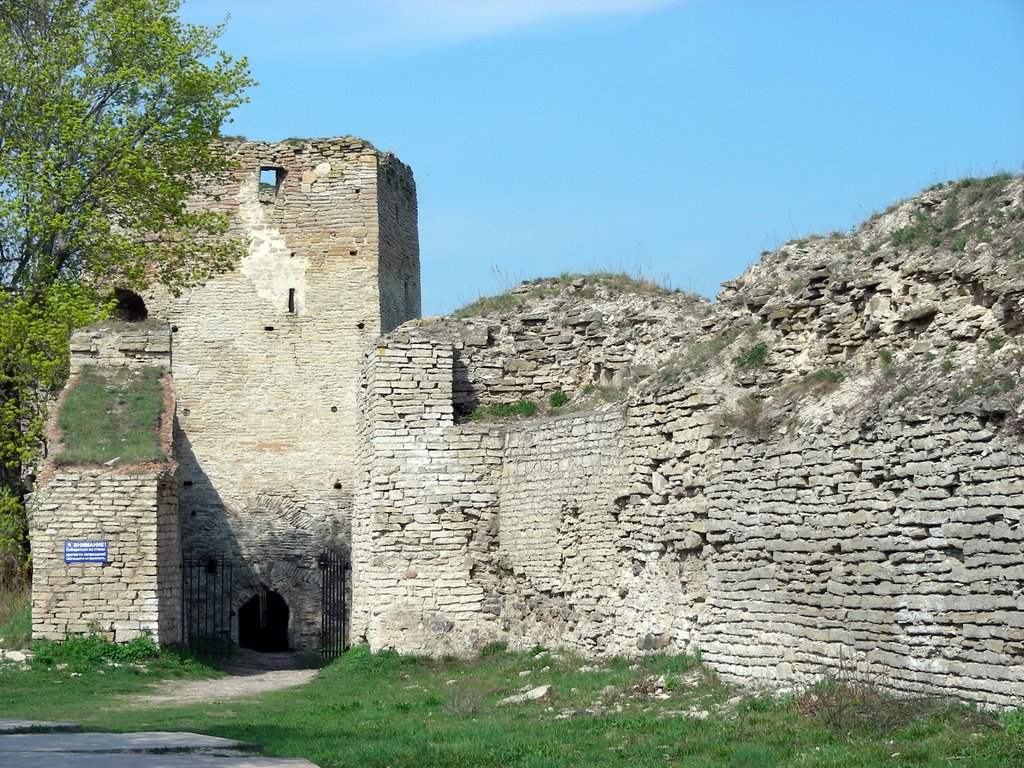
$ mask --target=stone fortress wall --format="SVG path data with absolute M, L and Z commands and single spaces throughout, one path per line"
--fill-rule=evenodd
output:
M 178 505 L 178 478 L 176 462 L 169 460 L 161 464 L 130 467 L 47 467 L 40 476 L 31 506 L 30 524 L 33 557 L 32 622 L 34 636 L 60 641 L 70 634 L 98 632 L 113 641 L 124 642 L 148 633 L 159 643 L 181 643 L 181 546 Z M 74 376 L 84 366 L 169 368 L 170 339 L 166 325 L 103 324 L 78 331 L 72 338 L 71 368 Z M 65 542 L 103 542 L 106 547 L 106 562 L 65 562 Z M 170 456 L 174 407 L 173 387 L 169 373 L 164 375 L 165 407 L 161 440 Z
M 573 301 L 593 285 L 547 286 L 561 297 L 544 298 L 539 286 L 524 286 L 521 306 L 494 318 L 411 322 L 383 338 L 364 360 L 358 483 L 354 517 L 355 630 L 375 647 L 430 653 L 470 653 L 492 640 L 573 648 L 591 656 L 696 649 L 726 679 L 794 683 L 840 668 L 856 670 L 893 689 L 962 697 L 995 706 L 1019 706 L 1024 690 L 1024 458 L 1021 447 L 1024 275 L 1012 250 L 1023 234 L 1024 180 L 956 200 L 960 186 L 934 190 L 871 221 L 856 234 L 789 245 L 728 285 L 715 306 L 668 297 L 632 297 L 584 322 L 579 308 L 602 300 Z M 464 418 L 476 405 L 544 395 L 563 388 L 579 410 L 490 425 Z M 959 204 L 964 236 L 953 248 L 913 242 L 906 228 Z M 595 405 L 590 386 L 648 376 L 618 403 Z M 643 319 L 668 305 L 683 319 L 659 335 Z M 667 356 L 657 349 L 662 336 L 698 329 Z M 627 352 L 606 377 L 611 343 Z
M 317 645 L 320 616 L 319 552 L 348 547 L 352 492 L 358 360 L 375 337 L 420 313 L 416 188 L 409 167 L 361 139 L 350 138 L 269 143 L 236 141 L 228 145 L 238 170 L 205 190 L 201 205 L 228 215 L 234 234 L 249 241 L 249 250 L 235 270 L 179 297 L 155 293 L 146 297 L 149 314 L 170 323 L 173 341 L 173 371 L 178 401 L 175 444 L 181 483 L 182 544 L 186 556 L 222 558 L 234 564 L 234 611 L 261 593 L 276 592 L 289 607 L 289 646 L 304 649 Z M 220 630 L 238 642 L 238 624 Z
M 409 168 L 356 138 L 233 145 L 238 172 L 207 191 L 203 204 L 225 212 L 251 247 L 238 268 L 181 297 L 147 295 L 150 316 L 166 321 L 170 335 L 153 326 L 76 334 L 72 364 L 172 365 L 177 403 L 173 461 L 149 473 L 77 469 L 41 482 L 32 540 L 42 587 L 35 632 L 56 637 L 98 623 L 120 640 L 153 628 L 162 642 L 182 636 L 179 556 L 222 557 L 235 565 L 231 623 L 218 631 L 238 643 L 240 610 L 270 592 L 282 596 L 289 610 L 288 646 L 305 649 L 317 645 L 321 550 L 352 547 L 352 638 L 407 652 L 470 654 L 490 641 L 570 647 L 590 656 L 696 650 L 725 678 L 790 683 L 851 665 L 896 690 L 953 695 L 997 706 L 1018 705 L 1024 690 L 1024 404 L 1024 268 L 1024 181 L 936 188 L 870 221 L 857 233 L 789 244 L 726 285 L 717 303 L 603 276 L 528 283 L 512 292 L 513 306 L 480 318 L 413 320 L 420 311 L 415 189 Z M 57 561 L 57 541 L 95 536 L 110 539 L 112 562 L 100 573 Z M 470 418 L 483 407 L 560 393 L 570 401 L 531 420 L 489 421 Z

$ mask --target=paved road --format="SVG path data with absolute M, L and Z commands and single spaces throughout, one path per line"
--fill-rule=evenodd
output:
M 16 720 L 0 720 L 0 768 L 318 768 L 307 760 L 263 757 L 248 754 L 253 745 L 242 742 L 187 732 L 147 732 L 122 734 L 84 733 L 75 724 Z

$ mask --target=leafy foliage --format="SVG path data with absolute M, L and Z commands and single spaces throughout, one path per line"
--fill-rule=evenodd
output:
M 558 408 L 564 405 L 568 402 L 568 396 L 563 390 L 557 390 L 548 397 L 550 408 Z
M 228 267 L 239 254 L 239 242 L 222 238 L 228 227 L 225 218 L 184 205 L 202 175 L 226 171 L 229 162 L 215 138 L 229 112 L 243 101 L 242 91 L 250 84 L 245 60 L 235 61 L 218 50 L 215 43 L 221 29 L 184 24 L 177 19 L 178 0 L 25 0 L 0 6 L 0 278 L 4 288 L 31 296 L 58 280 L 81 278 L 140 286 L 154 279 L 173 287 L 193 284 L 211 273 Z
M 244 101 L 243 92 L 251 83 L 245 59 L 234 61 L 216 47 L 222 28 L 183 24 L 177 17 L 179 0 L 23 0 L 0 3 L 0 561 L 8 573 L 12 557 L 23 565 L 26 551 L 23 479 L 43 453 L 47 402 L 66 379 L 69 331 L 97 318 L 105 309 L 102 297 L 113 287 L 139 288 L 155 281 L 177 291 L 233 266 L 244 244 L 229 237 L 226 218 L 187 205 L 201 178 L 226 173 L 230 166 L 223 143 L 215 140 L 230 111 Z
M 96 295 L 91 289 L 63 280 L 52 284 L 32 298 L 0 290 L 0 587 L 10 586 L 24 576 L 28 549 L 26 513 L 21 499 L 23 469 L 32 465 L 45 444 L 48 403 L 62 387 L 68 373 L 69 353 L 68 340 L 72 330 L 93 320 L 98 312 Z
M 766 363 L 768 352 L 768 344 L 761 342 L 750 348 L 745 350 L 735 357 L 733 361 L 737 368 L 744 370 L 756 369 L 763 368 Z
M 29 586 L 21 586 L 11 590 L 0 588 L 0 648 L 20 648 L 26 645 L 31 635 L 31 598 Z
M 83 636 L 70 636 L 60 643 L 47 640 L 39 640 L 32 643 L 32 649 L 35 653 L 33 664 L 46 668 L 61 664 L 67 664 L 77 670 L 98 666 L 104 662 L 127 663 L 138 663 L 157 658 L 160 650 L 149 635 L 140 635 L 127 643 L 121 644 L 107 641 L 95 634 Z

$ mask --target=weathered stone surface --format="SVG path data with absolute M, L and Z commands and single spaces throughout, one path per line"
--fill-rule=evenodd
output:
M 349 547 L 359 359 L 379 335 L 421 313 L 416 193 L 411 170 L 389 153 L 380 152 L 363 140 L 352 137 L 277 143 L 233 142 L 229 147 L 239 167 L 229 179 L 208 185 L 201 204 L 230 216 L 233 233 L 250 241 L 249 251 L 235 270 L 177 298 L 159 293 L 146 296 L 151 314 L 172 325 L 174 377 L 178 400 L 175 442 L 181 485 L 182 544 L 186 555 L 218 555 L 233 563 L 233 612 L 262 591 L 279 593 L 289 608 L 288 645 L 306 649 L 318 645 L 321 615 L 319 553 Z M 261 168 L 277 172 L 277 187 L 259 189 Z M 217 631 L 238 642 L 237 621 Z
M 1024 393 L 1008 341 L 1024 331 L 1024 272 L 983 250 L 967 275 L 951 251 L 915 245 L 900 253 L 891 234 L 918 221 L 912 200 L 851 236 L 790 244 L 727 285 L 715 307 L 672 305 L 675 319 L 660 326 L 661 338 L 688 339 L 681 353 L 645 338 L 639 300 L 603 300 L 599 337 L 573 335 L 599 324 L 574 284 L 543 304 L 544 286 L 524 285 L 522 309 L 485 319 L 402 326 L 364 361 L 354 535 L 357 578 L 355 629 L 374 646 L 433 653 L 469 652 L 496 638 L 515 646 L 564 645 L 595 656 L 697 648 L 724 678 L 802 681 L 842 664 L 864 667 L 898 690 L 963 697 L 998 706 L 1018 705 L 1024 695 L 1024 646 L 1018 635 L 1024 567 L 1024 455 L 1007 413 L 1021 420 Z M 459 416 L 479 404 L 543 397 L 559 387 L 577 400 L 585 387 L 612 383 L 614 371 L 637 374 L 639 357 L 654 375 L 619 405 L 486 427 L 459 423 Z M 958 211 L 998 230 L 1001 244 L 1024 237 L 1024 180 L 1012 179 L 994 203 L 984 199 Z M 486 430 L 488 450 L 466 450 Z M 934 192 L 947 201 L 955 188 Z

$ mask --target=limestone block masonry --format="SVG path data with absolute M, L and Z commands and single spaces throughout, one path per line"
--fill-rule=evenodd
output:
M 896 690 L 961 697 L 999 706 L 1019 706 L 1024 689 L 1024 526 L 1024 458 L 1017 443 L 998 434 L 975 412 L 954 409 L 911 419 L 895 414 L 866 429 L 826 428 L 805 438 L 765 441 L 727 432 L 713 415 L 719 396 L 701 388 L 679 387 L 612 406 L 531 423 L 457 425 L 453 419 L 453 336 L 450 328 L 407 325 L 381 342 L 366 359 L 359 483 L 355 514 L 356 630 L 375 647 L 437 654 L 474 652 L 496 638 L 518 647 L 561 646 L 598 656 L 698 649 L 725 679 L 793 683 L 845 664 Z
M 33 637 L 62 640 L 69 635 L 97 632 L 111 640 L 123 643 L 145 633 L 161 644 L 182 642 L 181 563 L 177 464 L 172 460 L 160 463 L 124 467 L 44 466 L 29 508 L 33 560 L 32 621 Z M 72 340 L 72 370 L 77 371 L 86 364 L 104 367 L 169 367 L 169 334 L 166 326 L 105 323 L 78 332 Z M 163 375 L 164 411 L 160 427 L 160 440 L 169 456 L 175 407 L 173 386 L 168 372 Z M 64 547 L 86 542 L 106 548 L 106 562 L 68 562 Z
M 319 552 L 349 547 L 359 359 L 378 336 L 420 313 L 416 191 L 410 168 L 361 139 L 351 137 L 270 143 L 233 141 L 227 146 L 238 167 L 228 179 L 210 183 L 196 205 L 228 215 L 233 233 L 250 244 L 237 269 L 179 297 L 154 293 L 145 297 L 150 316 L 168 322 L 173 343 L 173 373 L 178 400 L 174 453 L 179 463 L 183 546 L 186 556 L 217 556 L 233 564 L 232 623 L 217 632 L 238 642 L 237 610 L 255 597 L 275 592 L 288 604 L 288 646 L 304 649 L 317 646 L 320 617 Z
M 160 643 L 181 642 L 180 541 L 178 535 L 177 475 L 172 466 L 158 471 L 131 472 L 81 468 L 59 471 L 42 489 L 32 511 L 33 575 L 33 637 L 62 640 L 70 634 L 99 633 L 111 640 L 123 643 L 145 633 Z M 102 542 L 107 546 L 107 562 L 68 563 L 63 560 L 65 542 Z
M 353 626 L 373 647 L 432 653 L 473 653 L 495 638 L 518 648 L 561 645 L 591 656 L 696 650 L 724 679 L 792 686 L 844 669 L 895 691 L 956 697 L 999 708 L 1024 703 L 1024 276 L 1024 178 L 997 177 L 936 187 L 867 222 L 858 232 L 788 244 L 727 285 L 714 306 L 634 285 L 617 301 L 602 292 L 600 279 L 554 280 L 527 284 L 490 317 L 410 323 L 385 336 L 364 360 L 354 539 L 357 604 Z M 529 397 L 542 402 L 560 388 L 569 403 L 534 419 L 488 423 L 467 418 L 477 407 Z M 602 406 L 594 390 L 647 376 Z
M 502 636 L 496 621 L 499 609 L 494 580 L 482 567 L 496 543 L 497 468 L 500 461 L 502 431 L 490 425 L 454 427 L 452 393 L 453 349 L 430 335 L 430 329 L 406 326 L 368 354 L 376 364 L 367 368 L 360 397 L 359 512 L 353 519 L 353 624 L 357 635 L 368 637 L 375 646 L 388 645 L 393 637 L 402 637 L 402 650 L 433 653 L 461 653 Z

